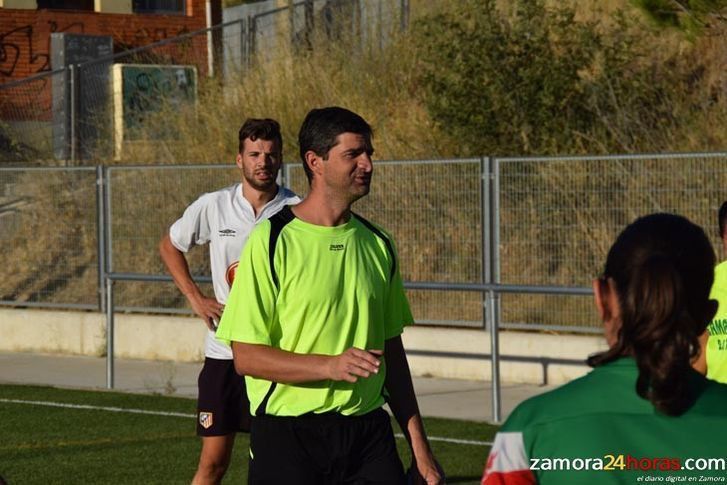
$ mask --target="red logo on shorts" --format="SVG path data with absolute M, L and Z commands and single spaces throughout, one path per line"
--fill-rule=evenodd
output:
M 226 271 L 226 280 L 227 282 L 229 287 L 231 287 L 233 283 L 236 273 L 237 268 L 239 264 L 239 261 L 236 261 L 229 266 Z
M 200 412 L 199 415 L 199 423 L 204 429 L 208 429 L 212 426 L 213 422 L 213 413 L 209 412 Z

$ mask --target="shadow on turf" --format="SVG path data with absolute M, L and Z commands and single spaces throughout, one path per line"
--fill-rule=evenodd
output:
M 474 482 L 479 483 L 481 479 L 481 476 L 453 476 L 447 475 L 446 480 L 447 484 L 460 483 L 470 483 Z

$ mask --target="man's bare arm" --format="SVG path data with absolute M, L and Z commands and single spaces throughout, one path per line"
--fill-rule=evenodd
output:
M 334 356 L 315 354 L 301 354 L 290 352 L 264 345 L 249 344 L 232 341 L 232 346 L 235 368 L 238 374 L 259 378 L 275 382 L 290 384 L 328 380 L 354 382 L 378 372 L 382 351 L 351 348 L 341 354 Z
M 194 312 L 200 317 L 211 330 L 214 330 L 214 320 L 219 321 L 223 308 L 223 306 L 213 298 L 208 298 L 202 293 L 197 285 L 193 280 L 191 276 L 185 255 L 173 245 L 168 234 L 161 239 L 159 246 L 160 255 L 179 290 L 183 293 L 190 303 Z
M 419 477 L 414 477 L 415 483 L 437 484 L 444 483 L 444 475 L 432 452 L 424 430 L 415 395 L 408 364 L 400 335 L 386 341 L 384 355 L 386 362 L 386 374 L 385 387 L 389 395 L 389 405 L 394 415 L 410 445 Z

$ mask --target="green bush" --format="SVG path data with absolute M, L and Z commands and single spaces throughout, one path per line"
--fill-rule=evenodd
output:
M 424 88 L 425 102 L 434 120 L 443 129 L 459 139 L 459 155 L 519 155 L 643 150 L 649 145 L 654 125 L 671 123 L 666 87 L 672 84 L 665 71 L 641 62 L 640 37 L 621 14 L 608 22 L 576 21 L 574 7 L 546 8 L 544 0 L 515 0 L 511 12 L 498 9 L 496 0 L 458 0 L 455 7 L 425 17 L 414 25 L 421 62 L 420 80 Z
M 693 38 L 708 29 L 713 28 L 715 24 L 722 23 L 727 19 L 727 0 L 631 0 L 635 5 L 641 9 L 658 25 L 664 27 L 675 27 L 685 32 L 689 37 Z

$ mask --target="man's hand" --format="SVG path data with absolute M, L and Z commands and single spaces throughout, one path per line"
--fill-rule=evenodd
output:
M 434 457 L 431 454 L 424 459 L 412 461 L 412 465 L 409 471 L 409 483 L 414 484 L 438 485 L 446 483 L 445 480 L 445 475 L 441 467 Z
M 209 329 L 213 331 L 216 329 L 215 322 L 219 322 L 224 306 L 212 298 L 209 298 L 201 294 L 189 295 L 188 299 L 195 314 L 199 316 L 205 323 Z
M 389 394 L 388 403 L 411 448 L 413 459 L 409 474 L 410 483 L 421 484 L 425 483 L 431 485 L 444 483 L 444 473 L 434 457 L 428 442 L 417 404 L 408 364 L 400 336 L 385 341 L 385 354 L 387 361 L 387 367 L 385 387 Z
M 219 321 L 224 306 L 214 299 L 205 297 L 201 292 L 191 276 L 186 258 L 183 252 L 176 248 L 172 242 L 168 233 L 161 240 L 159 244 L 160 255 L 171 275 L 175 284 L 178 288 L 186 297 L 190 303 L 195 314 L 201 318 L 209 329 L 214 331 L 216 329 L 214 321 Z
M 294 353 L 266 345 L 250 344 L 235 341 L 231 344 L 235 363 L 235 368 L 238 374 L 285 384 L 292 384 L 330 380 L 339 381 L 355 382 L 360 378 L 364 378 L 378 372 L 383 350 L 364 350 L 356 348 L 350 348 L 339 355 L 305 354 Z
M 349 348 L 341 354 L 331 357 L 328 362 L 327 371 L 329 378 L 335 381 L 345 381 L 353 383 L 357 381 L 359 377 L 366 378 L 373 374 L 378 373 L 383 354 L 383 350 L 364 350 L 356 348 Z

